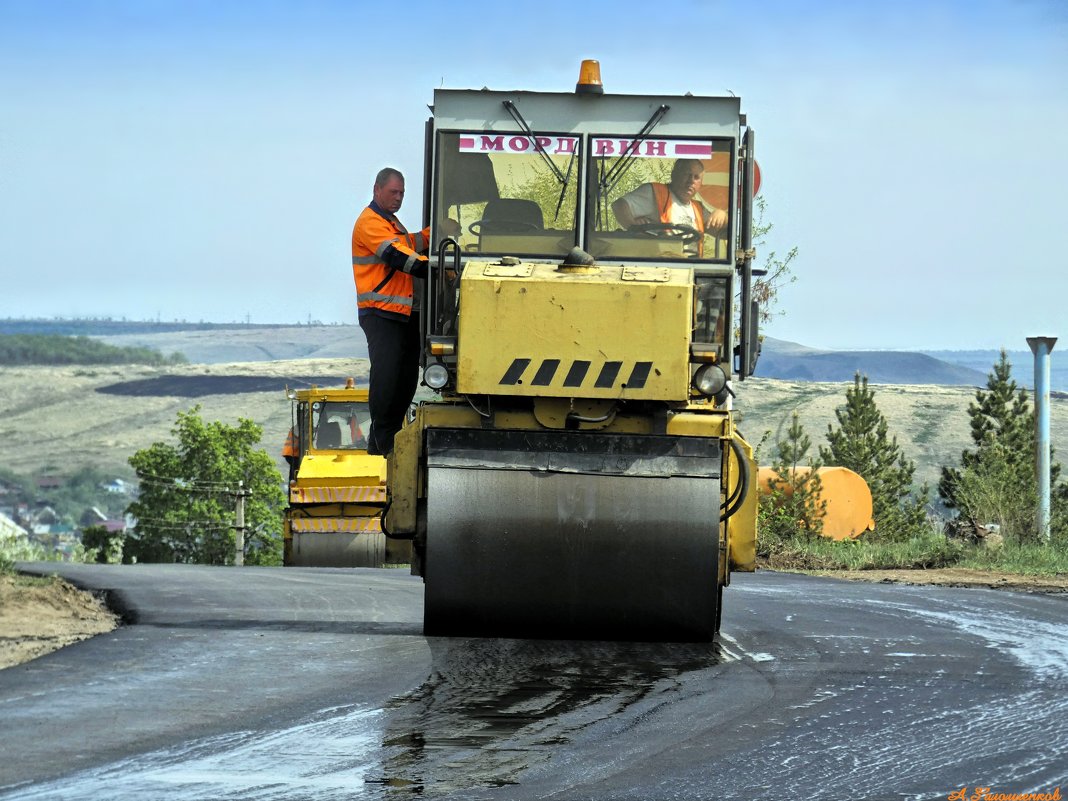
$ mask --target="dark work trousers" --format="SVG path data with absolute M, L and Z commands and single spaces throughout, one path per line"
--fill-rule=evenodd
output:
M 392 449 L 395 435 L 401 428 L 417 387 L 419 371 L 420 347 L 418 314 L 414 312 L 406 322 L 373 314 L 360 317 L 359 323 L 367 339 L 370 364 L 369 395 L 369 408 L 371 416 L 371 429 L 368 439 L 369 453 L 388 454 Z

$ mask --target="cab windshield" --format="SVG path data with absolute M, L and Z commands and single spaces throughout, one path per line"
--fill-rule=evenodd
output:
M 366 433 L 370 428 L 370 415 L 367 402 L 345 402 L 327 401 L 314 403 L 312 407 L 313 445 L 316 449 L 362 450 L 367 448 Z
M 460 223 L 459 242 L 463 253 L 553 257 L 563 255 L 577 244 L 577 190 L 581 140 L 574 135 L 537 133 L 532 137 L 522 134 L 487 131 L 440 133 L 436 190 L 439 213 Z
M 590 138 L 588 176 L 594 187 L 595 206 L 588 215 L 590 228 L 588 249 L 595 258 L 727 261 L 729 236 L 734 223 L 729 201 L 733 144 L 732 140 L 698 139 L 651 139 L 637 140 L 595 135 Z

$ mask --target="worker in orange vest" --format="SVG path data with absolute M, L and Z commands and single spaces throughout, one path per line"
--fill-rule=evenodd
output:
M 409 233 L 396 216 L 402 204 L 405 190 L 404 177 L 398 170 L 386 167 L 379 172 L 374 183 L 372 201 L 358 217 L 352 232 L 352 265 L 357 294 L 358 319 L 367 339 L 370 364 L 369 405 L 371 424 L 368 440 L 368 453 L 386 455 L 392 450 L 394 437 L 401 427 L 417 386 L 420 354 L 419 324 L 414 281 L 426 277 L 430 239 L 429 226 L 416 233 Z M 459 233 L 459 225 L 450 219 L 442 229 L 451 236 Z
M 288 464 L 290 468 L 290 480 L 294 480 L 296 466 L 299 459 L 300 452 L 298 436 L 295 427 L 290 429 L 282 448 L 282 456 Z
M 683 158 L 676 161 L 673 167 L 670 185 L 655 182 L 643 184 L 613 202 L 612 207 L 618 221 L 624 228 L 659 223 L 666 226 L 673 225 L 685 226 L 694 230 L 699 236 L 695 250 L 696 255 L 703 256 L 703 241 L 706 230 L 720 235 L 725 232 L 729 220 L 726 210 L 710 208 L 703 203 L 698 194 L 705 169 L 703 163 L 698 159 Z

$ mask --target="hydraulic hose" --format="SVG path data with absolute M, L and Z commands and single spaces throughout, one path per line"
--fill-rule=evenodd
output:
M 740 508 L 747 498 L 751 483 L 751 472 L 748 458 L 736 439 L 732 437 L 730 443 L 738 462 L 740 474 L 739 479 L 734 491 L 728 498 L 721 508 L 723 512 L 722 520 L 725 521 L 734 515 Z

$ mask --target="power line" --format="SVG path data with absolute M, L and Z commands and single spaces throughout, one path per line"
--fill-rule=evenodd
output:
M 230 488 L 202 488 L 181 486 L 177 484 L 157 481 L 142 482 L 147 487 L 164 488 L 192 494 L 213 495 L 223 495 L 231 492 Z
M 198 479 L 187 479 L 175 477 L 158 476 L 149 474 L 138 474 L 138 478 L 141 483 L 145 483 L 151 486 L 155 486 L 172 488 L 180 491 L 208 493 L 233 493 L 234 482 L 210 481 L 205 481 Z
M 223 481 L 205 480 L 194 478 L 189 479 L 181 477 L 169 476 L 161 476 L 145 473 L 138 473 L 138 477 L 165 482 L 188 482 L 192 484 L 212 485 L 221 486 L 228 486 L 233 483 L 230 481 Z
M 219 529 L 229 529 L 233 528 L 233 524 L 227 523 L 221 523 L 216 520 L 192 520 L 179 522 L 147 518 L 138 518 L 133 528 L 137 528 L 141 523 L 150 524 L 152 528 L 164 530 L 183 530 L 193 526 L 197 526 L 202 528 Z

